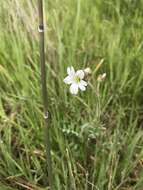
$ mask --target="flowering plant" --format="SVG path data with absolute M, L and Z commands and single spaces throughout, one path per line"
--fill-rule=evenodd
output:
M 67 73 L 68 75 L 64 80 L 65 83 L 70 85 L 70 93 L 75 95 L 78 94 L 79 88 L 81 91 L 85 91 L 88 84 L 85 80 L 83 80 L 85 76 L 85 74 L 84 70 L 77 70 L 76 73 L 74 69 L 72 66 L 67 68 Z

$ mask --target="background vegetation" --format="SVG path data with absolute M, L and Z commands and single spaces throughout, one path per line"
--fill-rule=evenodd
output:
M 54 0 L 45 1 L 46 45 L 47 84 L 48 90 L 51 133 L 53 167 L 54 169 L 54 181 L 56 190 L 143 190 L 143 128 L 143 98 L 142 100 L 143 84 L 143 0 L 125 0 Z M 46 189 L 44 186 L 44 176 L 45 151 L 43 143 L 43 124 L 40 79 L 39 52 L 39 45 L 37 28 L 38 24 L 38 14 L 37 5 L 35 0 L 5 0 L 0 2 L 0 189 L 5 190 L 13 190 L 22 189 L 37 190 Z M 72 65 L 77 69 L 89 67 L 92 69 L 92 73 L 87 91 L 76 96 L 70 95 L 68 89 L 63 82 L 63 79 L 66 75 L 66 67 Z M 98 75 L 103 72 L 107 73 L 106 81 L 100 84 L 97 81 Z M 96 73 L 96 67 L 102 60 L 105 60 L 100 68 Z

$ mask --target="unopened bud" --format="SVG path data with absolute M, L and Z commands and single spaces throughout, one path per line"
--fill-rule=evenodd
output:
M 84 70 L 85 75 L 88 75 L 92 73 L 90 68 L 89 67 L 85 69 Z
M 97 79 L 98 82 L 100 82 L 104 81 L 106 77 L 106 73 L 102 73 L 104 74 L 100 74 Z

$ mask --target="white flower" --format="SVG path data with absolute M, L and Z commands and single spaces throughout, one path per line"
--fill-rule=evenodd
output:
M 83 80 L 85 75 L 84 71 L 83 70 L 79 70 L 75 72 L 74 68 L 72 66 L 67 68 L 67 73 L 68 75 L 64 80 L 65 83 L 71 85 L 70 88 L 71 95 L 72 94 L 76 95 L 77 94 L 79 89 L 82 91 L 85 91 L 86 90 L 87 82 L 86 82 Z

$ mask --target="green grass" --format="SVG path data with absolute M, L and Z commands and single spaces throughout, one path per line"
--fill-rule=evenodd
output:
M 53 170 L 54 174 L 54 184 L 56 190 L 143 190 L 143 124 L 143 103 L 142 98 L 143 84 L 143 1 L 123 0 L 116 1 L 112 0 L 51 0 L 45 1 L 46 43 L 47 82 L 51 132 Z M 39 52 L 39 36 L 37 31 L 38 21 L 38 12 L 35 0 L 14 0 L 12 1 L 6 0 L 1 2 L 0 11 L 0 123 L 0 189 L 5 190 L 31 189 L 38 190 L 47 189 L 44 184 L 45 151 L 43 141 L 43 124 L 40 77 Z M 77 97 L 70 95 L 68 88 L 63 82 L 63 79 L 66 75 L 66 67 L 72 65 L 77 69 L 89 67 L 93 70 L 90 80 L 90 85 L 85 93 L 80 93 Z M 97 97 L 96 93 L 98 86 L 97 78 L 99 73 L 107 72 L 107 78 L 99 87 L 99 96 Z M 98 63 L 104 58 L 103 64 L 97 72 L 94 72 Z

